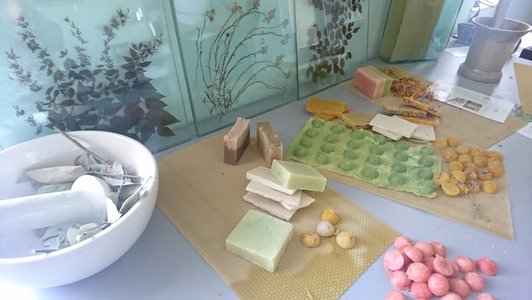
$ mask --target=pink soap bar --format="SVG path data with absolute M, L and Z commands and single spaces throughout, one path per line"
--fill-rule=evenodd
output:
M 371 99 L 376 99 L 381 97 L 386 81 L 385 79 L 377 75 L 373 72 L 363 68 L 357 68 L 354 80 L 354 86 L 358 89 L 365 95 Z

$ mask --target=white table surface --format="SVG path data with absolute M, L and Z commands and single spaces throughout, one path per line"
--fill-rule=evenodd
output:
M 447 245 L 449 257 L 453 258 L 459 255 L 466 255 L 474 258 L 489 257 L 498 263 L 498 276 L 486 278 L 486 291 L 501 299 L 532 299 L 532 141 L 519 134 L 515 133 L 493 147 L 505 155 L 506 174 L 508 181 L 515 240 L 510 240 L 421 211 L 330 180 L 328 184 L 344 196 L 392 227 L 416 241 L 438 241 Z M 123 257 L 103 271 L 89 278 L 66 286 L 40 290 L 19 290 L 9 296 L 7 290 L 0 290 L 0 299 L 102 299 L 238 299 L 236 295 L 160 211 L 156 208 L 147 228 L 138 241 Z M 440 60 L 398 65 L 403 68 L 433 81 L 440 80 L 509 101 L 518 103 L 519 99 L 511 61 L 506 64 L 503 70 L 504 75 L 500 84 L 486 84 L 473 81 L 456 74 L 459 65 L 464 59 L 444 53 Z M 304 125 L 309 116 L 304 110 L 305 100 L 299 100 L 258 116 L 252 119 L 252 133 L 257 121 L 268 120 L 287 147 Z M 387 279 L 381 257 L 343 294 L 340 299 L 384 299 L 386 293 L 393 288 Z M 338 86 L 320 92 L 318 96 L 346 100 L 353 111 L 379 111 L 376 106 Z M 161 154 L 164 155 L 183 148 L 203 138 L 199 138 Z M 530 61 L 514 58 L 518 62 L 531 65 Z

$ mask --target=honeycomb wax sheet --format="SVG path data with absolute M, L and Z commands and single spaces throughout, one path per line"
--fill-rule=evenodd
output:
M 323 169 L 368 182 L 377 186 L 415 194 L 423 197 L 432 198 L 437 195 L 433 185 L 432 178 L 434 173 L 441 170 L 441 160 L 434 154 L 432 146 L 428 144 L 415 144 L 404 140 L 394 141 L 380 134 L 364 129 L 350 129 L 341 120 L 333 121 L 326 121 L 314 118 L 310 118 L 303 129 L 289 146 L 287 157 Z

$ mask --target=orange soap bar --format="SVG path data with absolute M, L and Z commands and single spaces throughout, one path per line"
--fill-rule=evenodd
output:
M 306 107 L 305 106 L 306 111 L 314 114 L 332 116 L 341 117 L 345 113 L 349 111 L 349 106 L 344 102 L 339 100 L 316 98 L 318 97 L 310 97 L 307 102 Z

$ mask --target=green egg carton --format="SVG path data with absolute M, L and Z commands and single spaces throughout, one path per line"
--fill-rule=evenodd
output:
M 415 144 L 403 140 L 395 141 L 389 139 L 382 135 L 369 130 L 359 129 L 352 130 L 341 121 L 326 121 L 315 118 L 310 118 L 303 129 L 289 146 L 287 157 L 319 168 L 368 182 L 377 186 L 415 194 L 427 198 L 432 198 L 437 195 L 432 180 L 433 174 L 441 170 L 441 160 L 434 154 L 432 146 Z

